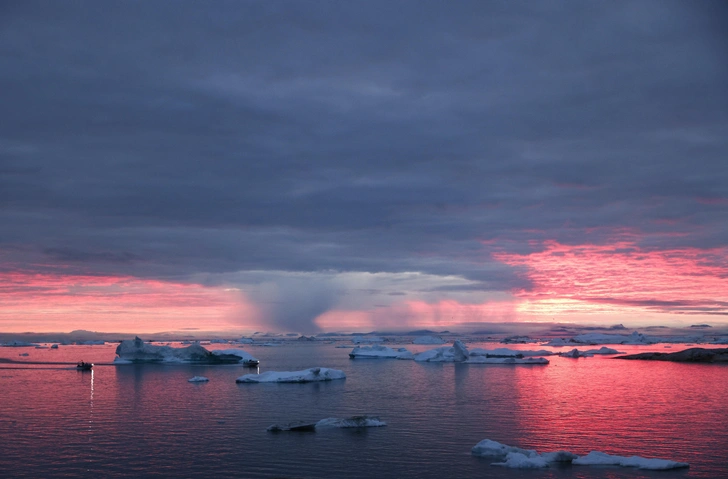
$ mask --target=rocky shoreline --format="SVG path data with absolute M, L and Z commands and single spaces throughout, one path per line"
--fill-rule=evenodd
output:
M 622 356 L 615 357 L 614 359 L 645 360 L 651 360 L 681 362 L 704 363 L 728 362 L 728 348 L 713 349 L 699 348 L 691 348 L 681 351 L 672 353 L 654 352 L 648 352 Z

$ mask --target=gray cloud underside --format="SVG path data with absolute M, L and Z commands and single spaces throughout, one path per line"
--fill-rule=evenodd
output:
M 243 270 L 409 272 L 466 277 L 468 285 L 432 284 L 430 288 L 502 290 L 529 285 L 514 269 L 491 262 L 489 244 L 521 253 L 534 247 L 528 240 L 555 239 L 567 243 L 608 242 L 620 227 L 643 232 L 643 248 L 723 246 L 728 242 L 728 24 L 728 9 L 723 2 L 448 2 L 141 2 L 22 2 L 4 2 L 0 9 L 0 196 L 1 246 L 9 264 L 69 262 L 97 272 L 183 278 L 202 273 L 230 273 Z

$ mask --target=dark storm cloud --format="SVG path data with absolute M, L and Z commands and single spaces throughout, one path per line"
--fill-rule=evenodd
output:
M 448 2 L 51 2 L 4 2 L 0 12 L 0 222 L 0 245 L 17 263 L 41 256 L 106 272 L 165 278 L 249 270 L 399 272 L 410 271 L 466 277 L 472 284 L 432 286 L 441 292 L 529 287 L 512 268 L 492 263 L 489 244 L 523 253 L 547 238 L 567 243 L 608 242 L 619 228 L 651 234 L 644 248 L 725 246 L 728 190 L 728 66 L 727 9 L 723 2 Z M 314 287 L 308 317 L 328 308 L 332 298 Z M 296 281 L 287 289 L 292 297 L 312 286 Z M 296 316 L 280 311 L 281 324 L 293 326 Z

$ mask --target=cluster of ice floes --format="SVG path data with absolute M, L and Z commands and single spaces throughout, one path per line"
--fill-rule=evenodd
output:
M 569 463 L 577 465 L 616 465 L 626 467 L 634 467 L 642 469 L 663 470 L 689 467 L 690 464 L 661 459 L 650 459 L 637 456 L 627 457 L 612 455 L 597 451 L 593 451 L 582 457 L 567 451 L 559 451 L 543 453 L 502 444 L 493 440 L 486 439 L 476 444 L 472 449 L 472 454 L 484 457 L 490 457 L 500 460 L 490 465 L 514 468 L 545 468 L 554 463 Z
M 593 345 L 610 344 L 640 345 L 653 344 L 659 342 L 665 342 L 665 338 L 650 337 L 636 331 L 628 335 L 597 333 L 588 333 L 575 336 L 571 338 L 555 338 L 545 344 L 547 346 L 569 346 L 577 344 Z
M 116 349 L 115 364 L 148 363 L 191 363 L 214 364 L 231 364 L 238 363 L 259 364 L 256 359 L 241 350 L 209 351 L 199 344 L 192 344 L 186 347 L 178 348 L 154 345 L 145 342 L 138 337 L 133 340 L 123 340 Z
M 347 418 L 328 418 L 315 422 L 298 422 L 281 425 L 271 425 L 266 430 L 272 432 L 291 431 L 314 431 L 318 429 L 331 428 L 353 428 L 376 427 L 386 426 L 386 422 L 381 421 L 379 417 L 371 416 L 355 416 Z
M 287 372 L 269 371 L 259 374 L 246 374 L 236 379 L 236 383 L 302 383 L 345 379 L 346 377 L 343 371 L 329 368 L 316 367 L 300 371 Z
M 5 347 L 35 347 L 40 345 L 37 343 L 33 343 L 16 340 L 13 340 L 6 343 L 0 343 L 0 346 Z
M 395 349 L 379 345 L 375 345 L 370 347 L 364 346 L 365 347 L 357 346 L 349 353 L 350 358 L 354 359 L 359 358 L 374 359 L 383 358 L 406 359 L 413 359 L 414 355 L 411 352 L 404 348 Z
M 549 351 L 520 351 L 504 348 L 489 350 L 476 348 L 470 351 L 461 340 L 456 340 L 451 347 L 442 347 L 416 354 L 414 360 L 420 362 L 459 362 L 473 364 L 549 364 L 548 360 L 542 357 L 531 357 L 536 356 L 550 355 L 555 354 Z
M 200 376 L 195 376 L 189 379 L 188 378 L 188 382 L 207 382 L 210 380 L 206 377 Z
M 421 336 L 416 338 L 411 342 L 414 344 L 426 345 L 439 344 L 444 344 L 445 342 L 441 337 L 431 336 Z

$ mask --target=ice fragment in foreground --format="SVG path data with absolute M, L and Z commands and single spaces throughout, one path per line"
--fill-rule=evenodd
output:
M 236 379 L 236 383 L 300 383 L 326 381 L 345 379 L 344 371 L 326 368 L 317 367 L 305 370 L 289 372 L 268 371 L 260 374 L 246 374 Z
M 200 376 L 195 376 L 189 379 L 188 378 L 188 382 L 207 382 L 210 380 L 206 377 Z

